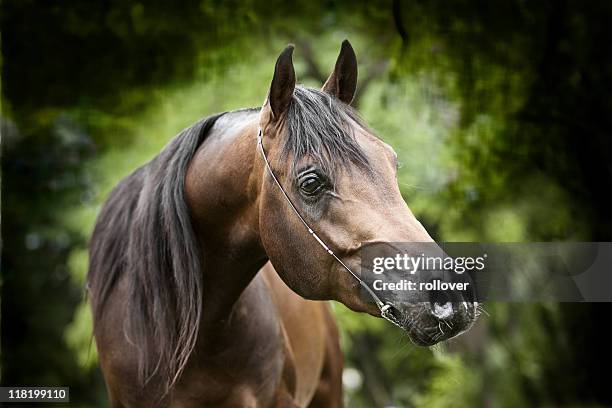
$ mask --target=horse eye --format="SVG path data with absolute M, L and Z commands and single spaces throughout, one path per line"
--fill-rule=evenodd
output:
M 313 195 L 317 193 L 322 187 L 323 183 L 318 176 L 314 176 L 309 177 L 300 183 L 300 188 L 305 194 L 309 195 Z

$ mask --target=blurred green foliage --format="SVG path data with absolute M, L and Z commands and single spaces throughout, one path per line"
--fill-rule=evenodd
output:
M 341 40 L 349 37 L 357 52 L 361 68 L 356 106 L 376 133 L 396 149 L 401 163 L 398 179 L 405 200 L 438 241 L 477 241 L 609 240 L 612 223 L 611 202 L 600 180 L 609 184 L 612 168 L 610 141 L 612 106 L 607 95 L 612 77 L 612 65 L 605 40 L 612 7 L 575 1 L 534 3 L 519 1 L 496 4 L 461 1 L 288 2 L 186 1 L 179 7 L 162 2 L 108 1 L 91 3 L 2 1 L 3 252 L 2 257 L 2 384 L 70 385 L 72 399 L 80 405 L 105 405 L 104 389 L 91 338 L 91 321 L 83 290 L 87 265 L 87 241 L 102 201 L 119 180 L 153 157 L 178 131 L 211 113 L 262 104 L 277 54 L 288 41 L 296 43 L 295 63 L 299 81 L 318 87 L 332 68 Z M 486 407 L 612 405 L 612 398 L 601 370 L 609 353 L 597 326 L 607 318 L 608 306 L 491 304 L 474 330 L 448 344 L 428 349 L 418 348 L 386 322 L 351 312 L 335 303 L 348 368 L 355 368 L 363 380 L 360 386 L 346 390 L 348 406 Z

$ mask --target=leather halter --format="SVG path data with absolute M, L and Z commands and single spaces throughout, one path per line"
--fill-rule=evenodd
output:
M 393 305 L 383 302 L 368 285 L 339 258 L 329 247 L 314 231 L 307 223 L 291 200 L 274 173 L 267 158 L 263 145 L 263 131 L 259 127 L 257 138 L 257 144 L 264 160 L 267 170 L 282 194 L 293 211 L 301 222 L 306 228 L 308 232 L 320 245 L 327 253 L 331 256 L 347 271 L 352 275 L 374 300 L 381 313 L 382 317 L 395 325 L 403 329 L 403 327 L 392 313 L 394 309 Z

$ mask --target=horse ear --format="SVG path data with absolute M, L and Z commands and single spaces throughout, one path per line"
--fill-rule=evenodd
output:
M 357 81 L 358 72 L 356 55 L 349 41 L 343 40 L 340 52 L 336 62 L 334 70 L 323 86 L 322 90 L 336 97 L 347 104 L 350 104 L 354 97 Z
M 268 96 L 268 102 L 275 120 L 279 118 L 287 109 L 292 99 L 296 82 L 296 78 L 292 58 L 294 47 L 291 43 L 280 54 L 276 62 L 274 73 Z

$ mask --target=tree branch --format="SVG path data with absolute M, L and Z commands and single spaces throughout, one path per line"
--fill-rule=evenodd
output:
M 401 8 L 401 0 L 393 0 L 392 7 L 392 12 L 395 25 L 397 31 L 402 40 L 402 47 L 407 47 L 409 38 L 403 22 Z
M 304 73 L 305 76 L 313 79 L 321 83 L 321 86 L 327 80 L 327 76 L 323 74 L 315 58 L 313 50 L 310 42 L 303 39 L 299 39 L 295 41 L 299 48 L 300 52 L 300 56 L 305 60 L 306 64 L 306 70 Z
M 382 75 L 386 70 L 389 64 L 389 60 L 381 60 L 371 65 L 367 71 L 367 75 L 359 82 L 356 93 L 352 103 L 351 104 L 353 107 L 358 108 L 361 98 L 366 92 L 373 80 L 378 77 Z

